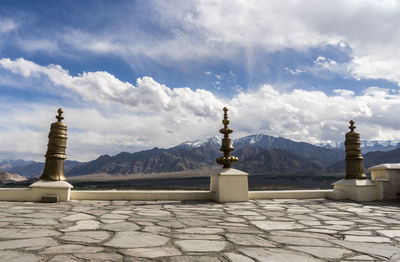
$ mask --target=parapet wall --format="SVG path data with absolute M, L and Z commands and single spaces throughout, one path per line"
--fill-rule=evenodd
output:
M 165 200 L 209 200 L 211 201 L 215 199 L 215 192 L 207 191 L 177 191 L 171 190 L 167 191 L 147 190 L 94 190 L 90 191 L 70 190 L 70 200 L 135 200 L 142 201 Z M 284 190 L 280 191 L 248 191 L 248 198 L 252 200 L 259 199 L 304 199 L 327 198 L 335 191 L 333 190 Z M 41 194 L 37 194 L 30 188 L 2 188 L 0 191 L 0 201 L 24 201 L 35 202 L 41 200 Z
M 81 200 L 137 200 L 141 201 L 162 200 L 213 200 L 219 202 L 239 202 L 258 199 L 312 199 L 319 198 L 342 199 L 348 199 L 358 201 L 368 201 L 392 199 L 396 199 L 400 191 L 400 164 L 385 164 L 369 168 L 371 171 L 372 181 L 365 179 L 343 179 L 334 183 L 334 189 L 328 190 L 292 190 L 270 191 L 248 191 L 247 173 L 234 169 L 224 169 L 220 174 L 211 176 L 210 191 L 180 190 L 89 190 L 82 191 L 76 190 L 70 190 L 73 186 L 64 181 L 39 181 L 31 185 L 30 188 L 6 188 L 0 189 L 0 201 L 44 201 L 44 199 L 58 201 Z

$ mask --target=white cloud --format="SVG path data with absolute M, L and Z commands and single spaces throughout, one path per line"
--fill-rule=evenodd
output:
M 288 92 L 281 92 L 279 86 L 264 85 L 251 91 L 242 91 L 227 102 L 205 90 L 199 89 L 194 91 L 188 88 L 170 88 L 155 81 L 150 77 L 139 78 L 136 85 L 121 81 L 107 72 L 89 72 L 73 77 L 59 65 L 41 66 L 23 59 L 12 60 L 0 59 L 0 66 L 21 77 L 32 79 L 46 76 L 56 90 L 62 89 L 80 96 L 83 100 L 74 101 L 74 105 L 65 105 L 65 121 L 69 127 L 68 154 L 71 159 L 89 160 L 103 153 L 115 154 L 121 151 L 133 151 L 154 147 L 169 147 L 187 140 L 218 135 L 218 131 L 221 126 L 222 107 L 228 105 L 230 112 L 231 126 L 234 130 L 233 138 L 254 133 L 261 133 L 314 143 L 337 141 L 342 141 L 350 119 L 354 119 L 363 139 L 400 139 L 400 120 L 398 114 L 392 114 L 400 111 L 400 94 L 376 87 L 371 87 L 358 95 L 349 90 L 335 90 L 332 96 L 320 91 L 295 90 Z M 50 121 L 55 121 L 54 116 L 59 105 L 55 102 L 48 105 L 42 105 L 31 102 L 16 102 L 3 99 L 0 104 L 0 110 L 4 113 L 0 114 L 0 142 L 3 151 L 22 154 L 23 152 L 43 158 Z
M 400 86 L 400 71 L 396 69 L 400 67 L 400 58 L 395 57 L 386 59 L 382 59 L 377 56 L 365 56 L 363 57 L 355 57 L 348 66 L 349 70 L 354 78 L 359 80 L 364 78 L 373 79 L 384 79 L 395 82 Z
M 57 41 L 53 40 L 45 39 L 18 39 L 16 43 L 26 51 L 31 52 L 41 51 L 46 50 L 47 53 L 58 53 L 60 50 Z
M 295 69 L 291 69 L 287 67 L 284 69 L 293 75 L 299 75 L 305 73 L 310 74 L 318 78 L 326 79 L 330 79 L 338 76 L 346 78 L 350 76 L 349 65 L 348 63 L 337 63 L 335 60 L 321 56 L 318 56 L 313 62 L 312 66 L 306 65 L 308 66 L 301 66 Z
M 41 31 L 33 30 L 34 34 L 18 39 L 11 38 L 10 41 L 16 41 L 24 49 L 30 52 L 58 52 L 63 55 L 74 54 L 78 51 L 86 53 L 119 55 L 129 63 L 137 63 L 136 56 L 146 56 L 168 66 L 171 62 L 204 61 L 223 59 L 248 64 L 249 71 L 256 67 L 252 63 L 260 50 L 265 53 L 289 48 L 304 52 L 312 48 L 333 45 L 349 51 L 352 61 L 347 69 L 354 78 L 382 78 L 400 83 L 400 76 L 392 70 L 400 65 L 400 30 L 400 21 L 399 16 L 400 2 L 394 0 L 368 1 L 346 0 L 328 1 L 320 0 L 298 1 L 265 1 L 261 0 L 243 1 L 239 0 L 219 1 L 193 0 L 185 2 L 179 1 L 154 1 L 147 5 L 149 16 L 140 23 L 133 18 L 128 3 L 112 9 L 118 12 L 117 18 L 106 24 L 101 22 L 103 13 L 99 13 L 98 20 L 94 19 L 93 23 L 102 25 L 100 30 L 89 26 L 78 29 L 68 25 L 62 25 L 62 30 L 52 31 Z M 0 23 L 0 32 L 8 32 L 20 26 L 10 19 L 2 19 Z M 147 27 L 149 21 L 156 29 L 157 33 Z M 294 69 L 288 69 L 295 73 L 302 73 Z M 336 68 L 332 65 L 325 70 Z
M 146 112 L 153 112 L 161 111 L 181 113 L 189 111 L 195 115 L 204 116 L 208 115 L 216 110 L 213 103 L 216 99 L 212 93 L 203 89 L 193 90 L 189 88 L 179 88 L 171 89 L 163 85 L 158 83 L 149 77 L 138 78 L 135 86 L 127 82 L 122 82 L 114 76 L 107 72 L 102 71 L 94 72 L 85 72 L 77 76 L 73 76 L 69 75 L 68 71 L 57 65 L 41 66 L 30 61 L 20 58 L 13 60 L 6 58 L 0 59 L 0 66 L 11 71 L 11 72 L 20 74 L 26 77 L 39 77 L 45 75 L 55 85 L 64 87 L 80 95 L 83 100 L 104 103 L 116 102 Z
M 284 69 L 293 75 L 299 75 L 305 72 L 305 70 L 299 68 L 293 69 L 291 69 L 287 67 L 284 68 Z
M 13 20 L 9 18 L 0 18 L 0 33 L 7 33 L 16 29 L 17 27 L 18 29 L 18 24 Z

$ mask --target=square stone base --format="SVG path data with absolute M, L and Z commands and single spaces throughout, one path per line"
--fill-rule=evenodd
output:
M 340 195 L 339 192 L 344 192 L 344 196 L 342 193 L 341 199 L 348 199 L 358 201 L 372 201 L 377 200 L 377 193 L 376 186 L 370 180 L 366 179 L 343 179 L 333 183 L 335 191 L 338 191 L 338 195 Z
M 40 180 L 36 182 L 29 186 L 30 187 L 32 188 L 31 195 L 32 193 L 32 201 L 42 201 L 43 197 L 51 196 L 54 197 L 58 198 L 58 201 L 69 201 L 70 199 L 70 191 L 73 186 L 67 182 L 65 181 L 50 181 Z
M 377 187 L 378 200 L 388 200 L 397 199 L 400 194 L 400 164 L 396 163 L 387 163 L 378 165 L 368 168 L 371 172 L 372 181 Z
M 223 171 L 216 175 L 212 175 L 210 178 L 210 190 L 214 195 L 214 200 L 218 202 L 236 202 L 247 201 L 249 200 L 248 191 L 248 173 L 236 169 L 230 168 L 224 168 Z

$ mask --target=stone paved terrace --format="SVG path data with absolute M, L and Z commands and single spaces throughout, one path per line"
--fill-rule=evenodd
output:
M 190 202 L 172 201 L 73 201 L 55 204 L 11 202 L 0 202 L 0 261 L 43 261 L 181 261 L 330 261 L 400 261 L 400 201 L 362 203 L 333 201 L 322 199 L 305 200 L 285 199 L 258 200 L 241 203 Z

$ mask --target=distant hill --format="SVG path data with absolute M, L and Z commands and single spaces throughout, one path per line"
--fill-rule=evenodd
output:
M 365 154 L 369 152 L 384 151 L 391 151 L 395 149 L 400 147 L 400 140 L 369 140 L 371 141 L 365 140 L 361 140 L 361 150 L 363 154 Z M 342 143 L 328 144 L 321 144 L 318 146 L 332 149 L 340 149 L 344 150 L 345 149 L 344 142 L 340 142 Z
M 23 181 L 27 180 L 26 178 L 17 174 L 11 174 L 5 171 L 1 170 L 0 171 L 0 182 L 4 183 L 11 182 L 19 181 Z
M 171 148 L 165 149 L 156 148 L 133 153 L 122 152 L 114 156 L 105 155 L 101 156 L 95 160 L 80 164 L 72 168 L 65 172 L 67 176 L 75 176 L 98 173 L 115 174 L 124 174 L 177 172 L 181 171 L 208 168 L 216 165 L 215 159 L 222 154 L 219 150 L 222 140 L 216 137 L 212 137 L 207 139 L 191 141 L 187 141 Z M 253 135 L 233 140 L 235 149 L 232 154 L 239 157 L 240 161 L 235 167 L 252 174 L 276 174 L 280 173 L 291 174 L 312 174 L 325 172 L 325 167 L 344 158 L 344 151 L 339 149 L 332 149 L 315 146 L 307 143 L 297 142 L 287 139 L 279 137 L 280 138 L 264 135 Z
M 27 161 L 19 159 L 20 160 L 5 160 L 0 162 L 0 169 L 6 171 L 10 173 L 18 174 L 27 178 L 31 178 L 40 176 L 42 174 L 44 167 L 44 162 Z M 81 162 L 75 161 L 66 160 L 64 164 L 65 169 L 65 172 L 74 167 L 81 164 Z
M 389 151 L 383 152 L 385 151 L 370 152 L 363 155 L 364 159 L 363 161 L 364 165 L 365 170 L 366 169 L 373 166 L 384 163 L 399 163 L 400 161 L 400 148 L 391 151 Z M 345 171 L 345 160 L 342 160 L 335 163 L 328 167 L 327 168 L 327 172 L 334 173 L 344 173 Z
M 344 158 L 345 155 L 344 150 L 337 148 L 329 148 L 316 146 L 308 143 L 302 142 L 297 142 L 284 138 L 280 137 L 276 137 L 259 134 L 247 136 L 239 139 L 234 140 L 233 144 L 235 148 L 248 147 L 257 147 L 265 149 L 281 149 L 293 154 L 297 155 L 304 159 L 320 162 L 323 166 L 327 166 L 332 164 Z
M 295 154 L 286 151 L 282 149 L 272 149 L 270 150 L 265 150 L 257 154 L 251 155 L 244 159 L 244 161 L 239 161 L 236 165 L 235 163 L 235 168 L 246 171 L 251 174 L 308 174 L 312 175 L 324 172 L 324 166 L 319 162 L 305 159 Z
M 217 149 L 210 147 L 201 147 L 190 149 L 186 149 L 179 147 L 174 147 L 176 148 L 164 149 L 156 148 L 149 150 L 142 151 L 134 153 L 123 152 L 114 156 L 104 155 L 95 160 L 81 164 L 65 172 L 67 176 L 72 176 L 98 173 L 117 174 L 153 173 L 174 172 L 189 170 L 200 169 L 208 167 L 215 164 L 215 159 L 218 153 Z
M 235 150 L 231 153 L 241 159 L 234 167 L 253 174 L 305 174 L 344 173 L 345 164 L 344 160 L 345 156 L 344 150 L 340 148 L 330 148 L 326 146 L 317 146 L 303 142 L 297 142 L 285 138 L 256 134 L 232 140 Z M 104 155 L 92 161 L 87 162 L 65 161 L 65 176 L 76 176 L 101 173 L 114 175 L 127 174 L 143 174 L 176 172 L 192 170 L 200 170 L 216 166 L 215 158 L 222 154 L 219 150 L 222 138 L 212 137 L 211 138 L 188 141 L 173 147 L 165 149 L 161 148 L 155 148 L 132 153 L 122 152 L 114 156 Z M 18 160 L 10 161 L 0 161 L 0 169 L 30 178 L 40 176 L 43 171 L 44 163 L 31 161 Z M 365 167 L 387 162 L 400 162 L 400 148 L 391 151 L 383 152 L 370 152 L 364 155 L 365 159 L 364 163 Z M 396 143 L 364 143 L 364 145 L 390 147 Z

